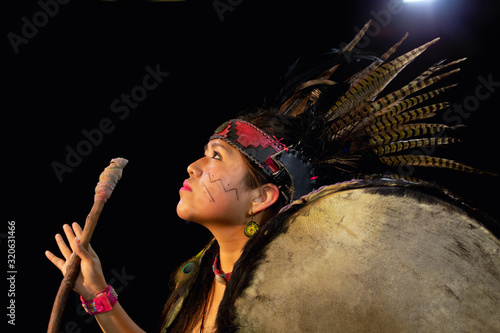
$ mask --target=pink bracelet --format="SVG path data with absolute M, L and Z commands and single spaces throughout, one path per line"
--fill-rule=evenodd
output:
M 81 295 L 80 298 L 82 302 L 82 305 L 86 312 L 93 315 L 113 310 L 113 306 L 118 300 L 118 296 L 116 292 L 112 286 L 108 285 L 107 288 L 99 292 L 95 298 L 91 300 L 85 300 Z

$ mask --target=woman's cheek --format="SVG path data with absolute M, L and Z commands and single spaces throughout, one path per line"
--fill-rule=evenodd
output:
M 209 171 L 201 180 L 204 191 L 205 196 L 209 203 L 228 202 L 232 202 L 239 200 L 239 192 L 237 187 L 233 187 L 229 181 L 223 179 L 225 177 L 220 177 L 215 174 L 213 175 Z
M 202 175 L 200 179 L 195 191 L 190 193 L 188 192 L 181 194 L 181 198 L 177 206 L 177 213 L 181 218 L 189 221 L 202 223 L 205 221 L 217 219 L 221 221 L 233 218 L 235 214 L 234 210 L 238 210 L 241 191 L 237 186 L 232 186 L 231 177 L 209 170 Z

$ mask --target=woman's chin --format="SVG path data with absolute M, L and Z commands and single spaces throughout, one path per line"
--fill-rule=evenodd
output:
M 177 214 L 181 219 L 185 220 L 189 220 L 187 217 L 187 213 L 183 203 L 182 200 L 183 199 L 180 199 L 177 205 L 176 210 Z

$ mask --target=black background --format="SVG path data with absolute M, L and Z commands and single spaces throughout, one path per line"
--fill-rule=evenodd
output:
M 500 83 L 500 73 L 497 58 L 500 2 L 491 0 L 431 0 L 414 3 L 382 0 L 322 1 L 218 1 L 232 8 L 218 14 L 213 1 L 153 2 L 91 2 L 74 0 L 58 6 L 55 14 L 40 23 L 37 33 L 15 49 L 7 36 L 20 35 L 27 19 L 31 24 L 43 8 L 34 0 L 5 10 L 3 73 L 2 151 L 4 190 L 3 210 L 5 217 L 0 230 L 3 268 L 7 257 L 7 221 L 16 221 L 16 326 L 8 326 L 14 332 L 42 332 L 46 329 L 54 297 L 62 277 L 59 272 L 43 255 L 47 249 L 57 252 L 54 236 L 64 223 L 83 222 L 92 205 L 94 189 L 99 175 L 113 157 L 124 157 L 130 160 L 122 179 L 105 207 L 92 241 L 93 246 L 100 256 L 107 279 L 120 289 L 120 301 L 135 321 L 147 331 L 155 331 L 164 300 L 168 297 L 168 278 L 177 265 L 200 250 L 211 236 L 198 225 L 181 221 L 175 211 L 179 189 L 187 176 L 186 167 L 203 153 L 203 147 L 216 127 L 245 107 L 259 105 L 272 84 L 298 56 L 335 47 L 351 40 L 356 28 L 373 18 L 375 26 L 367 50 L 382 53 L 409 31 L 410 36 L 400 49 L 398 55 L 438 36 L 442 39 L 401 75 L 410 80 L 419 71 L 441 59 L 469 58 L 453 81 L 461 84 L 447 99 L 459 104 L 475 94 L 479 76 Z M 483 169 L 498 172 L 498 106 L 500 91 L 498 85 L 487 99 L 480 101 L 477 109 L 458 119 L 469 127 L 463 132 L 464 144 L 454 150 L 456 159 Z M 498 178 L 442 173 L 447 185 L 477 204 L 490 214 L 498 217 Z M 67 145 L 74 149 L 86 139 L 82 131 L 96 129 L 103 118 L 109 118 L 114 126 L 72 170 L 58 179 L 52 165 L 57 162 L 65 164 Z M 147 73 L 146 65 L 170 74 L 122 120 L 110 105 L 140 84 Z M 75 294 L 70 297 L 61 332 L 99 332 L 97 324 L 82 311 Z M 2 306 L 6 315 L 8 285 L 3 283 Z M 399 13 L 389 14 L 389 3 L 399 4 Z

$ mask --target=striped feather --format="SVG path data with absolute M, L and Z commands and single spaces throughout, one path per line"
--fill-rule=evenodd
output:
M 449 126 L 442 124 L 415 123 L 417 124 L 411 124 L 400 126 L 389 131 L 380 132 L 375 135 L 370 137 L 369 142 L 372 145 L 376 145 L 387 144 L 396 141 L 429 134 L 433 135 L 444 131 L 450 128 Z
M 404 98 L 437 82 L 461 70 L 457 68 L 444 74 L 415 83 L 411 85 L 409 84 L 398 90 L 378 99 L 364 107 L 358 111 L 353 113 L 347 114 L 341 119 L 336 122 L 333 129 L 336 133 L 336 137 L 341 137 L 344 132 L 338 132 L 339 128 L 347 129 L 349 125 L 358 122 L 362 119 L 379 111 L 383 111 L 384 108 L 389 107 L 393 108 L 401 102 L 405 101 Z M 451 87 L 450 85 L 448 87 L 437 89 L 429 93 L 420 95 L 412 99 L 412 106 L 422 102 L 426 99 L 431 98 Z M 363 127 L 363 122 L 355 125 L 359 129 Z
M 367 68 L 357 73 L 347 80 L 352 86 L 357 84 L 368 77 L 370 75 L 379 67 L 380 67 L 382 63 L 388 59 L 396 50 L 408 36 L 407 32 L 404 37 L 397 43 L 393 46 L 377 60 L 373 61 Z
M 456 171 L 472 173 L 494 175 L 492 176 L 497 176 L 497 174 L 480 170 L 464 164 L 448 159 L 430 156 L 422 155 L 399 155 L 395 156 L 385 156 L 379 157 L 380 161 L 390 166 L 403 166 L 407 165 L 411 166 L 428 167 L 442 168 L 456 170 Z
M 367 132 L 367 133 L 371 132 L 371 128 L 369 126 L 376 122 L 389 118 L 406 110 L 431 98 L 433 98 L 445 91 L 456 86 L 457 85 L 450 85 L 445 87 L 444 87 L 433 90 L 414 97 L 410 97 L 399 101 L 393 104 L 386 107 L 378 112 L 372 114 L 364 118 L 357 126 L 357 130 L 363 130 Z
M 434 116 L 435 112 L 447 108 L 449 105 L 449 103 L 438 103 L 431 105 L 427 106 L 416 109 L 409 110 L 389 117 L 382 117 L 372 124 L 369 128 L 369 132 L 372 133 L 378 132 L 383 130 L 388 132 L 388 129 L 392 129 L 412 121 L 417 120 L 426 119 Z
M 320 88 L 315 88 L 306 93 L 299 91 L 292 95 L 287 101 L 283 103 L 278 112 L 278 114 L 287 115 L 295 117 L 301 114 L 314 104 L 319 99 L 321 92 Z
M 372 20 L 370 19 L 356 35 L 353 40 L 346 45 L 342 48 L 341 53 L 345 53 L 350 52 L 363 37 L 366 32 L 371 24 Z
M 373 118 L 381 116 L 387 118 L 394 115 L 402 112 L 412 107 L 422 103 L 427 100 L 435 97 L 451 88 L 455 87 L 457 85 L 450 85 L 445 87 L 440 88 L 421 94 L 417 96 L 406 98 L 390 105 L 379 111 Z
M 423 80 L 424 80 L 430 76 L 434 73 L 450 66 L 452 66 L 462 62 L 466 60 L 468 58 L 463 58 L 447 63 L 443 63 L 446 61 L 444 60 L 443 60 L 439 62 L 432 66 L 421 74 L 415 79 L 408 84 L 410 85 L 415 84 Z
M 431 45 L 437 42 L 440 38 L 437 38 L 403 55 L 380 67 L 365 79 L 353 86 L 333 105 L 331 109 L 326 112 L 325 119 L 329 121 L 343 118 L 348 112 L 353 111 L 353 106 L 362 105 L 375 96 L 404 68 L 417 57 L 422 53 Z M 342 122 L 333 124 L 338 128 L 342 125 Z
M 377 148 L 373 149 L 374 153 L 378 156 L 386 155 L 395 153 L 401 151 L 419 147 L 426 147 L 440 145 L 455 143 L 459 140 L 453 138 L 443 137 L 433 137 L 429 138 L 422 138 L 418 139 L 402 140 L 394 142 L 381 146 Z
M 336 65 L 328 69 L 321 73 L 318 77 L 318 79 L 322 79 L 326 80 L 329 79 L 338 68 L 340 65 L 341 64 L 336 64 Z
M 443 124 L 421 121 L 436 115 L 437 112 L 449 107 L 450 103 L 437 101 L 430 105 L 427 101 L 456 86 L 455 84 L 427 89 L 461 70 L 453 67 L 464 61 L 464 58 L 448 62 L 444 60 L 437 62 L 406 83 L 389 93 L 381 93 L 397 75 L 439 39 L 437 38 L 389 61 L 388 60 L 408 36 L 407 34 L 383 54 L 379 57 L 352 52 L 369 27 L 371 22 L 367 22 L 350 43 L 340 50 L 336 49 L 336 63 L 325 64 L 311 77 L 298 82 L 290 97 L 281 106 L 278 113 L 296 116 L 308 111 L 311 115 L 303 119 L 311 125 L 305 130 L 316 136 L 314 140 L 299 142 L 298 147 L 307 147 L 316 153 L 311 163 L 328 165 L 348 174 L 354 172 L 370 173 L 370 166 L 375 157 L 388 166 L 407 165 L 453 169 L 459 171 L 489 174 L 469 166 L 447 159 L 432 156 L 406 155 L 402 152 L 417 148 L 457 143 L 458 139 L 447 137 L 444 132 L 455 128 Z M 340 66 L 349 65 L 349 57 L 370 61 L 369 65 L 349 76 L 348 80 L 340 79 L 344 83 L 324 90 L 324 86 L 337 84 L 331 76 Z M 379 165 L 373 165 L 373 172 L 380 172 Z M 312 108 L 318 102 L 319 108 Z M 345 86 L 349 88 L 339 93 Z

